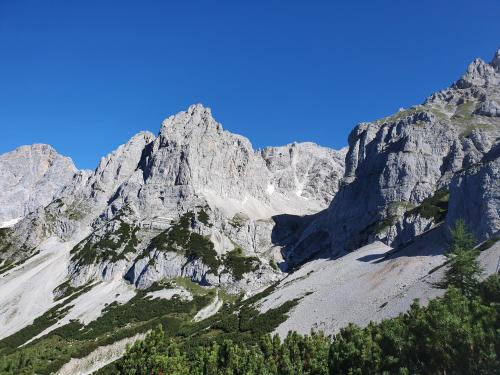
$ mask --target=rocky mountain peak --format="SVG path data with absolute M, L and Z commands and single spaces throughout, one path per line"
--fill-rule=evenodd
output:
M 359 124 L 348 137 L 349 148 L 336 151 L 307 142 L 255 150 L 248 139 L 223 129 L 207 108 L 198 103 L 164 120 L 158 136 L 142 131 L 102 159 L 95 171 L 77 171 L 70 159 L 61 156 L 49 145 L 24 146 L 0 156 L 0 259 L 0 338 L 20 331 L 18 337 L 31 340 L 18 348 L 48 347 L 61 326 L 70 338 L 84 335 L 82 349 L 151 327 L 150 322 L 198 321 L 216 313 L 224 305 L 221 320 L 206 321 L 218 329 L 234 325 L 227 308 L 237 299 L 235 314 L 252 305 L 261 314 L 294 303 L 280 331 L 328 329 L 330 333 L 354 317 L 364 324 L 406 310 L 414 298 L 425 298 L 444 267 L 445 231 L 460 217 L 473 232 L 476 240 L 494 244 L 500 233 L 500 90 L 498 85 L 500 54 L 498 50 L 490 65 L 476 58 L 456 84 L 431 95 L 425 102 L 373 122 Z M 251 296 L 272 284 L 272 288 L 244 305 L 238 295 Z M 490 272 L 497 272 L 498 243 L 493 257 L 487 256 Z M 14 225 L 9 219 L 25 216 Z M 263 315 L 255 315 L 261 323 Z
M 498 49 L 491 63 L 489 64 L 479 58 L 474 59 L 469 65 L 463 76 L 456 82 L 455 86 L 462 89 L 474 86 L 479 87 L 486 87 L 498 85 L 500 81 L 499 68 L 500 57 Z
M 191 131 L 197 128 L 205 130 L 212 128 L 219 131 L 223 131 L 220 124 L 216 122 L 212 115 L 211 109 L 200 104 L 192 104 L 186 111 L 182 111 L 169 117 L 162 122 L 162 126 L 160 130 L 161 134 L 166 132 L 181 131 Z
M 33 145 L 19 147 L 13 151 L 0 156 L 0 222 L 10 220 L 24 216 L 36 209 L 51 202 L 55 195 L 63 186 L 69 182 L 77 170 L 71 159 L 58 154 L 54 148 L 45 144 L 35 144 Z

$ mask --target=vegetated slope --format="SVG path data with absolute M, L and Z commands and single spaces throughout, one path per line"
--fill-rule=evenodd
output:
M 469 296 L 462 294 L 460 289 L 452 288 L 441 298 L 432 301 L 424 309 L 417 303 L 412 304 L 408 312 L 378 324 L 370 323 L 365 329 L 351 324 L 332 337 L 314 333 L 309 336 L 302 336 L 294 332 L 288 334 L 282 342 L 278 336 L 260 335 L 250 339 L 236 335 L 231 336 L 220 334 L 208 342 L 199 342 L 186 338 L 169 338 L 160 327 L 146 338 L 129 349 L 122 360 L 101 370 L 98 374 L 134 373 L 219 374 L 272 374 L 276 375 L 295 374 L 436 374 L 444 373 L 461 374 L 493 374 L 498 372 L 499 360 L 497 347 L 499 343 L 498 332 L 500 277 L 496 274 L 485 281 Z

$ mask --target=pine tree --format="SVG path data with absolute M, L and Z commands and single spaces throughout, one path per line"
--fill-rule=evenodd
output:
M 476 290 L 482 270 L 477 258 L 479 254 L 478 250 L 474 249 L 474 239 L 472 234 L 467 228 L 463 220 L 457 220 L 455 224 L 450 230 L 452 238 L 450 246 L 445 254 L 448 265 L 442 286 L 447 287 L 454 287 L 461 291 L 465 296 L 471 296 Z

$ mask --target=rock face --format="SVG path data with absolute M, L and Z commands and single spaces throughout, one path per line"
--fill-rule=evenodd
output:
M 22 146 L 13 151 L 0 156 L 0 223 L 25 216 L 39 207 L 47 205 L 53 200 L 55 195 L 69 182 L 77 171 L 71 159 L 60 155 L 50 146 L 42 144 L 37 144 L 30 146 Z
M 145 217 L 153 217 L 162 212 L 174 217 L 204 201 L 232 215 L 242 212 L 252 218 L 269 218 L 274 214 L 294 210 L 298 212 L 313 212 L 325 206 L 336 192 L 343 169 L 342 153 L 326 149 L 313 144 L 295 144 L 277 148 L 268 148 L 260 152 L 254 151 L 248 139 L 223 130 L 221 125 L 214 120 L 209 109 L 199 105 L 193 105 L 186 111 L 170 117 L 163 122 L 159 135 L 144 151 L 140 165 L 133 176 L 120 188 L 112 201 L 112 206 L 116 211 L 128 202 Z
M 76 286 L 95 280 L 123 277 L 140 288 L 145 288 L 163 278 L 187 277 L 201 284 L 223 285 L 236 290 L 252 290 L 269 284 L 279 275 L 270 264 L 281 261 L 280 248 L 273 241 L 274 218 L 278 215 L 298 215 L 311 214 L 326 208 L 338 189 L 343 170 L 345 150 L 339 152 L 308 143 L 297 143 L 255 151 L 248 139 L 224 130 L 213 118 L 210 110 L 198 104 L 165 120 L 157 137 L 147 132 L 138 133 L 126 144 L 102 159 L 94 172 L 77 172 L 46 207 L 40 208 L 8 233 L 7 240 L 11 245 L 2 257 L 11 261 L 18 261 L 34 253 L 39 243 L 51 235 L 66 241 L 84 225 L 90 225 L 94 232 L 73 249 L 69 269 L 72 284 Z M 238 271 L 231 268 L 233 262 L 247 265 Z
M 500 148 L 497 144 L 497 148 L 484 157 L 482 162 L 456 174 L 450 185 L 450 193 L 449 210 L 446 219 L 447 224 L 452 225 L 457 219 L 463 219 L 469 226 L 474 233 L 476 239 L 482 241 L 497 236 L 500 231 L 500 215 L 499 211 L 500 203 L 500 154 L 498 151 Z M 493 160 L 488 160 L 490 156 Z
M 500 132 L 500 119 L 497 112 L 500 95 L 499 50 L 490 65 L 479 59 L 471 63 L 463 77 L 449 88 L 432 95 L 422 104 L 375 122 L 359 124 L 350 134 L 343 185 L 329 207 L 325 225 L 329 233 L 329 244 L 334 252 L 352 250 L 375 240 L 381 240 L 390 245 L 395 246 L 408 242 L 444 219 L 448 198 L 451 206 L 447 221 L 451 223 L 459 217 L 464 217 L 471 228 L 475 228 L 477 240 L 483 240 L 498 233 L 498 155 L 490 154 L 490 162 L 482 163 L 485 156 L 498 143 Z
M 431 95 L 424 103 L 371 123 L 361 123 L 354 128 L 348 139 L 349 147 L 345 161 L 345 171 L 340 188 L 327 210 L 312 220 L 305 220 L 301 234 L 287 250 L 285 257 L 290 265 L 304 262 L 313 253 L 322 253 L 327 256 L 337 256 L 378 240 L 395 247 L 409 243 L 441 222 L 451 225 L 459 218 L 463 218 L 468 226 L 474 229 L 477 241 L 482 241 L 499 234 L 498 168 L 500 125 L 498 110 L 500 92 L 499 49 L 490 64 L 478 59 L 472 62 L 463 76 L 448 88 Z

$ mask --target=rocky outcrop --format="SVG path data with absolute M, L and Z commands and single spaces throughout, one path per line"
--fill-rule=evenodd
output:
M 47 205 L 53 200 L 55 195 L 70 181 L 77 170 L 70 158 L 62 156 L 55 151 L 51 146 L 42 144 L 35 144 L 30 146 L 22 146 L 13 151 L 0 156 L 0 223 L 23 217 L 39 208 Z
M 338 182 L 343 172 L 343 154 L 312 144 L 295 144 L 278 148 L 268 148 L 260 152 L 254 151 L 248 139 L 223 130 L 221 125 L 214 120 L 209 109 L 199 105 L 193 105 L 186 111 L 170 117 L 163 122 L 159 135 L 144 151 L 140 165 L 135 174 L 117 190 L 111 201 L 111 206 L 115 212 L 128 203 L 143 217 L 155 217 L 162 213 L 174 218 L 197 205 L 208 203 L 212 207 L 221 209 L 229 216 L 241 212 L 253 219 L 268 218 L 275 214 L 294 210 L 298 213 L 311 212 L 325 207 L 338 188 Z
M 297 196 L 315 200 L 322 200 L 324 204 L 329 204 L 339 187 L 341 176 L 338 172 L 343 170 L 345 156 L 347 152 L 347 148 L 337 151 L 328 148 L 320 147 L 314 143 L 306 142 L 304 143 L 295 143 L 280 147 L 268 147 L 262 150 L 260 153 L 265 162 L 267 167 L 272 174 L 271 182 L 267 190 L 271 192 L 277 191 L 286 194 L 296 194 Z
M 471 63 L 463 77 L 449 88 L 432 95 L 422 104 L 373 123 L 362 123 L 355 128 L 350 135 L 343 186 L 333 200 L 328 210 L 328 217 L 325 224 L 330 234 L 330 244 L 334 252 L 353 250 L 377 239 L 394 246 L 410 241 L 443 219 L 446 212 L 446 202 L 439 203 L 438 199 L 450 199 L 452 211 L 448 220 L 452 220 L 460 214 L 478 219 L 482 214 L 486 216 L 479 228 L 475 226 L 478 239 L 483 239 L 498 232 L 498 224 L 493 217 L 498 217 L 498 202 L 491 198 L 498 184 L 493 165 L 485 166 L 480 173 L 473 169 L 466 173 L 469 178 L 456 176 L 460 171 L 469 169 L 479 163 L 492 147 L 497 144 L 500 133 L 500 120 L 496 115 L 496 104 L 500 99 L 498 61 L 498 51 L 492 63 L 488 64 L 478 59 Z M 462 200 L 459 207 L 454 206 L 460 199 L 458 185 L 475 196 L 469 200 Z M 433 199 L 437 191 L 449 191 L 449 196 Z M 467 184 L 464 179 L 474 179 L 473 183 Z
M 475 165 L 457 174 L 453 179 L 450 185 L 450 194 L 449 209 L 446 221 L 450 227 L 456 220 L 460 219 L 464 220 L 467 226 L 472 230 L 477 241 L 483 241 L 496 236 L 500 233 L 500 156 L 500 148 L 498 146 L 496 152 L 486 155 L 484 162 Z M 494 160 L 488 160 L 490 156 Z

